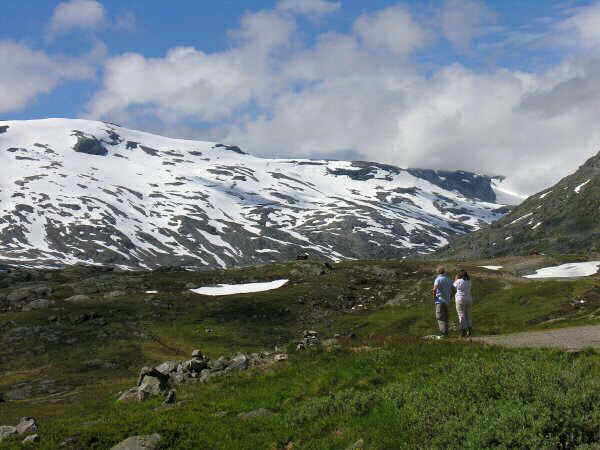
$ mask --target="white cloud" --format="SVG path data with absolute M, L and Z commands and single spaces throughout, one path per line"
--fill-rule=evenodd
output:
M 50 36 L 68 32 L 74 29 L 95 29 L 102 25 L 105 21 L 105 10 L 102 4 L 95 0 L 70 0 L 58 4 L 53 13 L 48 29 Z
M 286 11 L 300 14 L 315 15 L 322 15 L 331 13 L 336 11 L 340 8 L 341 4 L 340 2 L 335 2 L 324 0 L 281 0 L 277 5 L 277 9 L 281 11 Z
M 100 117 L 117 114 L 129 108 L 141 108 L 146 112 L 149 108 L 162 117 L 176 119 L 186 115 L 193 115 L 199 119 L 208 121 L 226 118 L 246 103 L 268 97 L 278 81 L 272 74 L 270 67 L 274 62 L 278 51 L 288 46 L 295 28 L 291 20 L 269 12 L 261 12 L 247 15 L 242 19 L 241 27 L 232 34 L 239 46 L 220 53 L 208 54 L 190 47 L 179 47 L 170 50 L 164 58 L 148 58 L 132 53 L 113 58 L 106 63 L 103 90 L 95 96 L 90 105 L 90 115 Z
M 440 16 L 442 32 L 445 38 L 453 44 L 459 50 L 468 50 L 472 40 L 477 37 L 486 33 L 490 24 L 495 22 L 496 17 L 495 13 L 491 10 L 482 2 L 478 0 L 445 0 Z
M 0 86 L 2 86 L 2 94 L 0 98 L 0 112 L 5 113 L 19 110 L 34 100 L 38 95 L 50 92 L 60 84 L 67 81 L 87 79 L 94 76 L 94 69 L 87 57 L 79 61 L 54 55 L 49 55 L 41 51 L 36 51 L 16 42 L 8 41 L 0 41 L 0 61 L 10 61 L 10 64 L 4 64 L 0 66 Z
M 579 55 L 579 59 L 567 59 L 544 71 L 529 73 L 500 68 L 482 71 L 456 64 L 434 67 L 425 75 L 411 55 L 436 41 L 430 30 L 404 7 L 396 6 L 359 17 L 349 33 L 324 32 L 310 46 L 301 43 L 293 15 L 278 9 L 245 15 L 233 36 L 231 49 L 209 54 L 190 47 L 173 48 L 162 58 L 147 58 L 138 54 L 125 54 L 107 61 L 103 85 L 90 104 L 90 115 L 137 126 L 161 121 L 159 131 L 201 138 L 214 137 L 244 146 L 248 151 L 265 156 L 297 157 L 346 155 L 404 166 L 471 170 L 508 176 L 514 190 L 529 194 L 547 186 L 573 170 L 600 147 L 600 133 L 596 125 L 600 95 L 595 88 L 600 82 L 600 63 L 593 61 L 593 53 Z M 490 15 L 475 2 L 462 2 L 480 12 L 468 20 L 462 15 L 446 18 L 445 36 L 462 50 L 468 49 L 473 39 L 480 36 Z M 203 122 L 203 131 L 193 132 L 186 125 L 191 121 Z
M 416 23 L 409 12 L 405 7 L 397 5 L 376 12 L 371 14 L 365 14 L 359 17 L 353 26 L 356 33 L 364 42 L 369 47 L 374 50 L 386 50 L 396 54 L 408 54 L 418 48 L 422 47 L 428 40 L 428 34 L 423 27 Z
M 587 6 L 578 8 L 574 10 L 572 15 L 556 25 L 556 29 L 560 32 L 560 39 L 562 39 L 564 44 L 576 45 L 587 49 L 600 46 L 600 1 Z

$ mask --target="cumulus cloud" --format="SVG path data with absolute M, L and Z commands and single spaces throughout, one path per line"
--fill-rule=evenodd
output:
M 486 6 L 483 2 L 476 0 L 445 0 L 443 7 L 440 14 L 441 27 L 444 37 L 454 45 L 458 49 L 463 51 L 469 49 L 473 39 L 487 32 L 489 25 L 495 21 L 496 17 L 495 13 Z
M 53 13 L 48 29 L 49 35 L 53 36 L 71 31 L 75 29 L 95 29 L 101 26 L 105 21 L 105 10 L 102 4 L 95 0 L 70 0 L 58 4 Z
M 319 15 L 328 14 L 336 11 L 340 8 L 341 4 L 340 2 L 335 2 L 324 0 L 281 0 L 277 5 L 277 9 L 281 11 L 286 11 L 294 13 L 312 15 Z
M 10 41 L 0 41 L 0 61 L 10 61 L 10 64 L 4 64 L 0 66 L 0 84 L 3 88 L 0 98 L 0 112 L 5 113 L 19 110 L 31 102 L 40 94 L 48 93 L 60 84 L 67 81 L 87 79 L 94 76 L 94 69 L 87 57 L 81 60 L 75 60 L 54 55 L 49 55 L 41 51 L 35 51 L 24 45 Z
M 309 46 L 300 40 L 295 16 L 279 4 L 275 9 L 247 14 L 231 33 L 232 47 L 212 54 L 190 47 L 174 48 L 158 59 L 130 53 L 107 60 L 102 88 L 89 104 L 89 116 L 140 126 L 160 121 L 159 131 L 187 137 L 216 138 L 241 145 L 257 155 L 284 157 L 356 157 L 404 166 L 466 170 L 507 175 L 515 191 L 533 194 L 567 174 L 600 148 L 600 134 L 595 124 L 600 97 L 594 88 L 600 81 L 600 67 L 591 52 L 576 59 L 566 59 L 538 73 L 499 68 L 481 71 L 456 63 L 423 71 L 415 56 L 437 40 L 434 30 L 403 6 L 394 6 L 358 17 L 348 33 L 323 32 Z M 439 15 L 445 22 L 442 34 L 459 49 L 468 49 L 493 15 L 478 2 L 463 0 L 459 3 L 475 14 L 467 19 L 454 0 L 448 0 Z M 193 121 L 201 125 L 201 132 L 181 125 Z
M 427 42 L 428 34 L 423 27 L 416 23 L 409 12 L 405 7 L 396 5 L 371 14 L 365 14 L 359 17 L 353 26 L 356 33 L 364 42 L 369 47 L 375 50 L 386 50 L 399 55 L 403 54 L 407 54 L 422 46 Z

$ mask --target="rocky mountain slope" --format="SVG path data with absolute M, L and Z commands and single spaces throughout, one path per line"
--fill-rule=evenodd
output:
M 496 203 L 497 186 L 501 179 L 470 173 L 397 168 L 393 166 L 364 162 L 267 159 L 250 156 L 235 146 L 196 141 L 172 139 L 130 130 L 108 123 L 81 120 L 51 119 L 31 121 L 0 121 L 0 263 L 50 267 L 83 262 L 129 268 L 150 268 L 162 265 L 185 265 L 199 267 L 224 267 L 287 260 L 302 252 L 335 260 L 347 258 L 396 258 L 429 252 L 446 244 L 449 237 L 476 229 L 499 218 L 507 211 Z
M 443 256 L 474 258 L 510 255 L 523 255 L 542 252 L 565 253 L 577 252 L 590 253 L 600 252 L 600 153 L 586 161 L 575 173 L 564 178 L 555 185 L 530 197 L 500 220 L 470 235 L 457 238 L 438 253 Z

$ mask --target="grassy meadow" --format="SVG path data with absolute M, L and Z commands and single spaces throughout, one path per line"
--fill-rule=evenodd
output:
M 36 416 L 40 427 L 40 448 L 108 449 L 130 435 L 161 433 L 161 448 L 198 449 L 347 449 L 444 448 L 599 448 L 600 439 L 600 354 L 593 350 L 576 353 L 537 349 L 502 349 L 453 338 L 445 342 L 421 340 L 422 336 L 436 333 L 430 289 L 436 263 L 419 261 L 362 261 L 338 263 L 332 270 L 317 262 L 298 262 L 212 272 L 100 273 L 88 269 L 76 268 L 43 274 L 44 284 L 53 287 L 51 310 L 0 313 L 0 394 L 25 389 L 24 398 L 0 403 L 0 425 L 15 425 L 22 416 Z M 445 264 L 450 272 L 465 267 L 473 276 L 475 335 L 484 335 L 586 324 L 600 324 L 600 278 L 534 281 L 520 277 L 536 268 L 565 261 L 570 258 L 535 257 Z M 194 348 L 200 348 L 211 358 L 243 352 L 271 350 L 276 346 L 289 349 L 289 359 L 266 368 L 237 373 L 203 384 L 177 387 L 177 404 L 163 407 L 159 398 L 136 404 L 116 404 L 117 393 L 135 384 L 140 367 L 168 360 L 187 359 Z M 203 297 L 187 291 L 188 286 L 273 280 L 287 277 L 289 284 L 275 291 L 222 297 Z M 304 329 L 316 329 L 324 339 L 340 333 L 340 344 L 329 351 L 323 349 L 295 352 L 293 343 Z M 0 279 L 0 294 L 41 282 L 30 279 L 8 284 Z M 242 421 L 238 414 L 265 407 L 271 414 Z M 75 294 L 87 294 L 90 300 L 75 305 L 63 300 Z M 20 448 L 20 441 L 3 441 L 0 448 Z M 479 268 L 485 264 L 503 265 L 500 272 Z M 105 297 L 107 292 L 121 291 L 121 295 Z

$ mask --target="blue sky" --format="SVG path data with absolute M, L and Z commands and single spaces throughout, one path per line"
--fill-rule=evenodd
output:
M 263 0 L 206 2 L 194 0 L 160 1 L 105 0 L 27 1 L 4 0 L 1 19 L 0 57 L 11 63 L 0 68 L 0 120 L 54 117 L 81 117 L 112 121 L 131 127 L 179 137 L 220 140 L 239 144 L 257 155 L 291 157 L 351 157 L 404 165 L 511 174 L 514 189 L 527 194 L 543 188 L 599 150 L 600 140 L 594 121 L 600 95 L 595 89 L 600 43 L 600 2 L 589 0 L 436 0 L 426 1 L 356 0 Z M 564 153 L 573 155 L 566 163 Z

